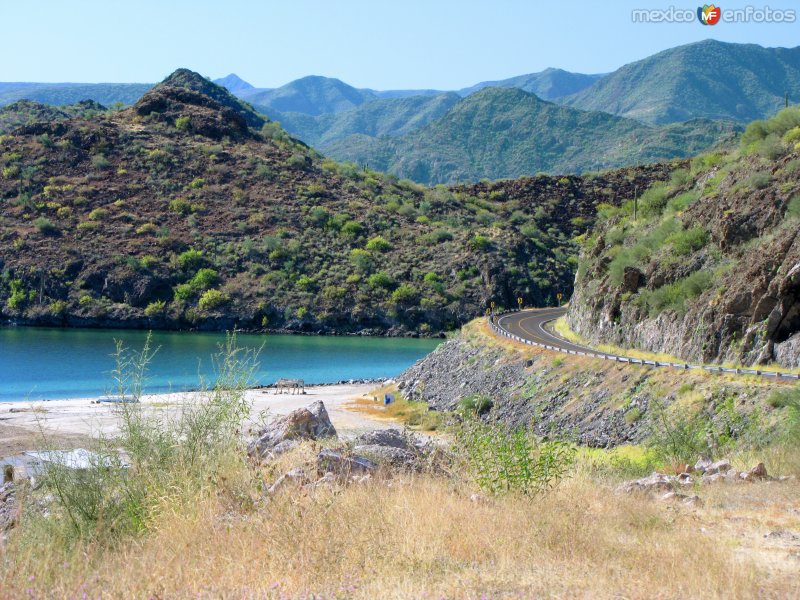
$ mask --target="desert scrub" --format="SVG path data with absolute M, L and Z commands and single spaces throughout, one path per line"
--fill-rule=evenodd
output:
M 183 398 L 179 410 L 168 415 L 141 404 L 148 367 L 156 353 L 148 336 L 142 349 L 134 352 L 117 342 L 115 356 L 116 366 L 112 372 L 112 392 L 127 401 L 116 405 L 119 433 L 116 438 L 101 437 L 87 456 L 88 468 L 77 471 L 55 460 L 43 473 L 43 488 L 55 498 L 53 511 L 57 518 L 48 518 L 33 510 L 23 517 L 22 544 L 44 543 L 41 536 L 53 543 L 72 544 L 80 540 L 105 545 L 130 535 L 145 532 L 158 516 L 157 510 L 167 498 L 178 506 L 185 500 L 201 498 L 212 488 L 218 488 L 220 481 L 233 480 L 244 469 L 240 458 L 244 451 L 239 433 L 251 407 L 245 393 L 257 364 L 258 352 L 238 348 L 235 334 L 229 334 L 214 358 L 216 381 L 201 383 L 201 393 Z M 43 433 L 44 447 L 51 450 L 47 436 Z
M 531 430 L 524 428 L 512 429 L 501 423 L 486 423 L 474 416 L 467 416 L 455 431 L 455 450 L 463 459 L 466 469 L 481 489 L 496 495 L 515 493 L 534 495 L 549 491 L 568 475 L 575 459 L 576 449 L 573 445 L 560 441 L 541 441 Z

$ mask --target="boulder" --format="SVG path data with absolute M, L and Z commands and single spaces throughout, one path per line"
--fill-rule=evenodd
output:
M 668 476 L 660 473 L 655 472 L 648 477 L 623 483 L 618 487 L 618 491 L 629 493 L 637 491 L 649 492 L 662 491 L 673 491 L 673 480 Z
M 323 402 L 317 401 L 307 407 L 298 409 L 273 421 L 262 430 L 250 443 L 248 447 L 248 454 L 252 457 L 264 459 L 272 455 L 277 448 L 279 454 L 289 449 L 289 445 L 280 446 L 285 442 L 307 439 L 314 440 L 329 437 L 337 437 L 336 431 L 330 420 Z
M 707 467 L 704 474 L 711 475 L 718 473 L 725 473 L 731 469 L 730 461 L 724 460 L 721 460 L 714 462 Z
M 16 487 L 14 483 L 10 481 L 0 485 L 0 532 L 10 529 L 16 524 L 17 518 L 16 493 Z
M 343 453 L 328 449 L 324 449 L 318 454 L 316 462 L 318 474 L 323 477 L 330 473 L 339 478 L 349 478 L 354 475 L 363 475 L 374 472 L 378 469 L 378 465 L 374 462 L 364 457 L 355 455 L 347 456 Z
M 395 446 L 371 444 L 355 446 L 354 451 L 360 455 L 364 455 L 369 458 L 374 460 L 379 463 L 389 465 L 393 467 L 410 469 L 415 467 L 417 462 L 417 455 L 409 450 Z
M 749 481 L 756 481 L 768 479 L 768 475 L 767 470 L 764 463 L 759 463 L 742 475 L 742 479 Z
M 409 440 L 399 429 L 386 429 L 382 430 L 375 430 L 362 434 L 355 438 L 354 442 L 356 447 L 363 446 L 382 446 L 408 450 L 409 446 Z

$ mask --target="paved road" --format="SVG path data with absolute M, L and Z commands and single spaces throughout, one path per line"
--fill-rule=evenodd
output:
M 549 345 L 566 350 L 590 352 L 595 353 L 593 349 L 574 344 L 552 333 L 545 328 L 545 324 L 555 320 L 566 314 L 567 309 L 563 307 L 532 310 L 514 313 L 499 317 L 498 325 L 510 333 L 530 341 L 545 345 Z
M 551 349 L 572 354 L 591 355 L 614 361 L 680 369 L 684 370 L 701 369 L 709 372 L 759 376 L 780 379 L 799 380 L 800 375 L 758 369 L 726 368 L 714 365 L 700 365 L 685 363 L 675 363 L 641 359 L 604 353 L 592 348 L 572 343 L 547 329 L 546 324 L 557 319 L 565 314 L 567 309 L 563 307 L 536 309 L 512 313 L 497 317 L 495 327 L 497 333 L 514 338 L 525 343 L 549 347 Z

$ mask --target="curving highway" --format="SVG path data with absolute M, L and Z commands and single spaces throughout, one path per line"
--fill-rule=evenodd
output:
M 751 375 L 781 379 L 796 380 L 800 379 L 800 374 L 786 373 L 756 369 L 730 368 L 711 365 L 699 365 L 687 363 L 677 363 L 639 359 L 625 356 L 604 353 L 592 348 L 573 343 L 561 337 L 546 327 L 547 323 L 557 319 L 566 313 L 567 307 L 533 309 L 496 316 L 489 323 L 491 328 L 498 334 L 526 344 L 543 347 L 547 349 L 569 354 L 585 356 L 593 356 L 612 361 L 660 367 L 666 367 L 684 370 L 693 370 L 698 369 L 716 373 Z

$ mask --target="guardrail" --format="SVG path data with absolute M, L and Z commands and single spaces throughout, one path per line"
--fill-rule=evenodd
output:
M 495 320 L 487 316 L 489 327 L 497 334 L 521 343 L 571 355 L 593 357 L 611 361 L 657 367 L 667 367 L 686 371 L 693 370 L 703 370 L 713 373 L 722 374 L 753 375 L 768 378 L 795 380 L 800 380 L 800 374 L 778 372 L 758 369 L 730 368 L 719 366 L 692 364 L 640 359 L 614 355 L 588 349 L 584 351 L 571 350 L 537 342 L 523 338 L 512 333 L 502 327 L 499 322 L 502 316 L 513 313 L 511 311 L 495 314 Z

